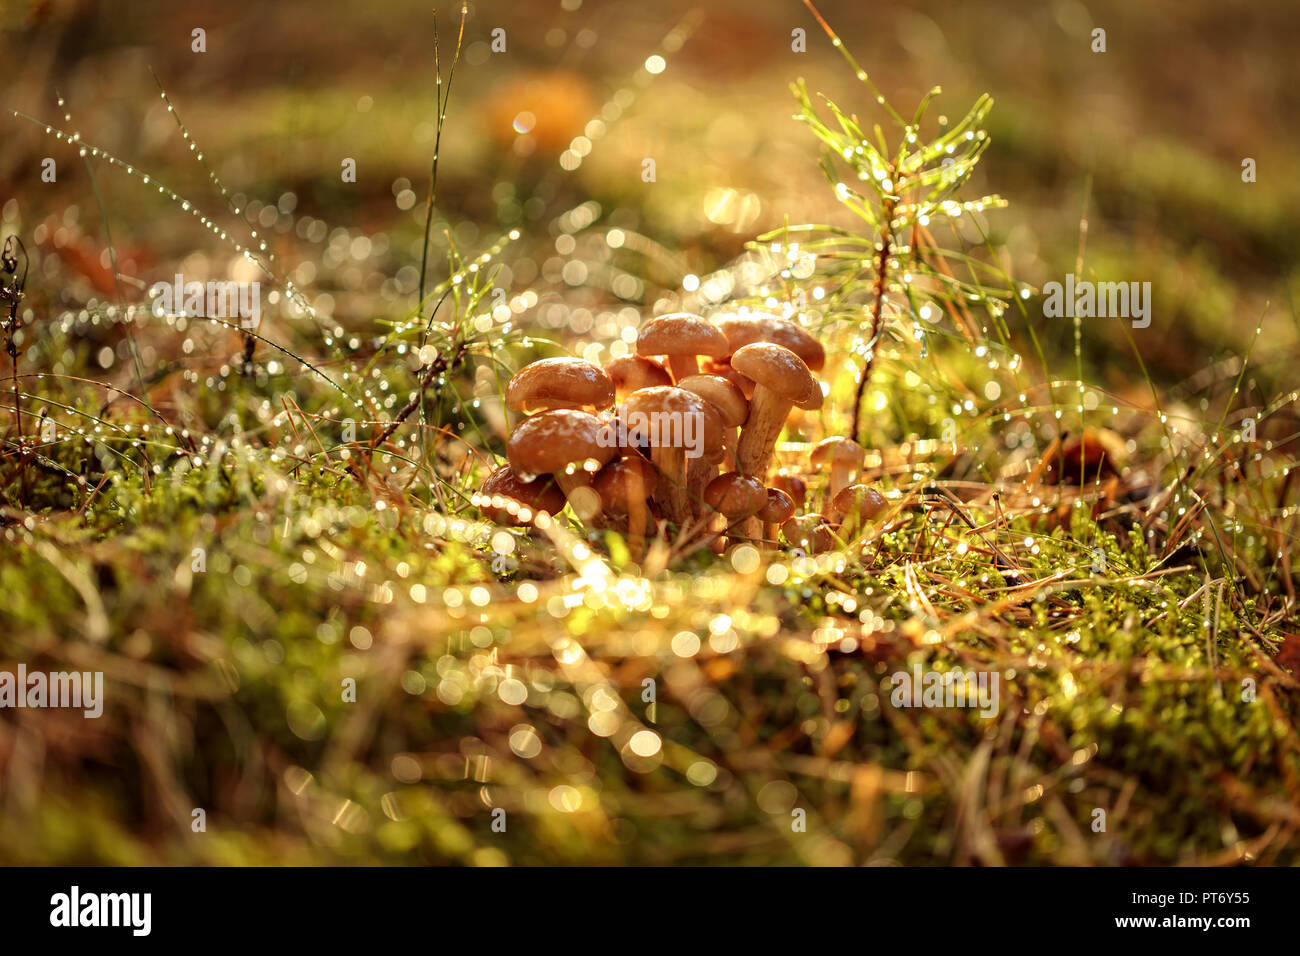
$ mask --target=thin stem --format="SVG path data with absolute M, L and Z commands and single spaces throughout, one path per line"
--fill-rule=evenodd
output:
M 858 382 L 853 408 L 853 417 L 850 435 L 856 442 L 863 440 L 860 429 L 861 409 L 874 362 L 878 341 L 883 325 L 883 311 L 887 281 L 888 260 L 892 250 L 892 231 L 891 224 L 896 200 L 892 197 L 885 200 L 882 208 L 881 245 L 874 289 L 872 316 L 866 361 Z
M 462 361 L 468 347 L 462 344 L 457 349 L 453 358 L 449 361 L 446 355 L 441 355 L 426 367 L 420 382 L 416 396 L 409 401 L 371 444 L 372 452 L 382 446 L 398 428 L 421 404 L 425 392 L 436 375 L 454 370 Z
M 869 87 L 878 102 L 899 126 L 906 127 L 907 123 L 886 100 L 883 94 L 849 52 L 843 42 L 810 0 L 804 0 L 805 5 L 831 40 L 833 45 L 838 49 L 855 72 L 858 79 Z
M 460 55 L 468 7 L 463 4 L 457 44 L 448 76 L 445 93 L 443 88 L 439 56 L 439 44 L 436 11 L 434 15 L 434 34 L 436 86 L 436 108 L 437 114 L 434 152 L 431 165 L 430 184 L 426 202 L 426 212 L 418 297 L 418 310 L 422 314 L 425 294 L 428 260 L 428 250 L 434 207 L 441 136 L 446 118 L 446 105 L 448 101 L 455 70 Z
M 22 499 L 25 503 L 28 499 L 29 488 L 26 467 L 28 452 L 26 445 L 18 380 L 18 367 L 20 352 L 17 340 L 19 325 L 18 309 L 23 296 L 28 273 L 29 261 L 24 245 L 16 235 L 6 239 L 0 255 L 0 268 L 12 275 L 12 283 L 0 287 L 1 299 L 9 305 L 9 317 L 2 322 L 5 338 L 6 351 L 11 360 L 15 419 L 18 431 L 20 455 L 19 466 L 23 483 Z M 22 254 L 23 271 L 20 279 L 18 272 L 18 256 L 13 250 L 14 243 Z

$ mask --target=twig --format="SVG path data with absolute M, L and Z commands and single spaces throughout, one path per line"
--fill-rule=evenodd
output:
M 456 49 L 448 76 L 445 93 L 443 89 L 439 55 L 439 43 L 436 11 L 434 15 L 434 43 L 436 86 L 436 128 L 434 152 L 431 165 L 430 182 L 426 203 L 426 216 L 423 240 L 419 286 L 418 309 L 422 313 L 425 296 L 429 244 L 436 191 L 441 136 L 446 118 L 446 105 L 448 101 L 455 69 L 459 59 L 468 9 L 467 5 L 463 3 Z
M 861 409 L 883 327 L 883 310 L 886 290 L 888 262 L 892 247 L 892 232 L 891 223 L 897 200 L 891 197 L 885 200 L 882 207 L 880 234 L 881 247 L 876 272 L 870 331 L 868 336 L 866 361 L 858 382 L 855 394 L 851 432 L 851 437 L 856 441 L 862 441 L 860 426 Z M 894 165 L 890 163 L 889 174 L 891 178 L 895 175 Z

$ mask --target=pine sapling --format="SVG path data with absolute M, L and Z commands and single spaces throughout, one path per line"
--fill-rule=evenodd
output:
M 938 248 L 928 229 L 942 220 L 953 224 L 962 216 L 1006 205 L 1000 197 L 990 195 L 964 202 L 955 195 L 968 180 L 990 139 L 982 124 L 992 106 L 991 98 L 983 94 L 962 119 L 953 125 L 941 116 L 937 135 L 927 141 L 922 138 L 922 122 L 931 99 L 941 91 L 936 86 L 923 97 L 911 120 L 904 119 L 889 103 L 810 0 L 804 3 L 898 131 L 893 146 L 878 124 L 868 134 L 859 118 L 822 96 L 832 120 L 823 120 L 802 79 L 791 87 L 801 109 L 796 119 L 806 124 L 827 148 L 821 164 L 839 202 L 867 225 L 863 232 L 814 224 L 784 228 L 760 238 L 764 241 L 802 233 L 813 236 L 799 247 L 833 264 L 839 282 L 828 298 L 827 313 L 862 323 L 863 363 L 855 388 L 849 436 L 862 442 L 861 410 L 879 346 L 886 334 L 899 334 L 890 324 L 891 311 L 912 325 L 914 337 L 923 344 L 942 314 L 950 314 L 964 335 L 973 340 L 979 332 L 968 311 L 980 305 L 999 318 L 1012 291 L 985 285 L 976 274 L 977 265 L 964 253 Z M 948 258 L 970 266 L 970 279 L 957 279 L 945 264 Z

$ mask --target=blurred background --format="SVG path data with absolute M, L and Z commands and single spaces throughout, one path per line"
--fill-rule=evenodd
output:
M 1018 280 L 1038 286 L 1072 271 L 1082 251 L 1086 272 L 1104 280 L 1151 281 L 1155 324 L 1134 340 L 1155 379 L 1171 384 L 1244 347 L 1269 302 L 1258 374 L 1278 378 L 1294 343 L 1299 181 L 1295 175 L 1300 20 L 1289 2 L 1252 3 L 1248 16 L 1214 2 L 903 2 L 872 6 L 825 0 L 822 11 L 890 100 L 906 115 L 932 84 L 944 88 L 930 115 L 960 117 L 981 91 L 993 95 L 992 142 L 969 193 L 997 192 L 1012 204 L 987 216 L 987 228 Z M 602 333 L 600 308 L 611 302 L 645 309 L 665 290 L 730 261 L 755 236 L 784 222 L 845 222 L 818 167 L 816 140 L 794 121 L 789 84 L 798 76 L 869 121 L 884 121 L 802 3 L 790 0 L 634 3 L 605 0 L 471 3 L 442 146 L 438 242 L 444 229 L 471 255 L 514 227 L 524 234 L 502 277 L 513 293 L 551 279 L 571 308 L 592 305 L 591 317 L 540 319 L 567 328 L 578 350 Z M 435 129 L 434 16 L 430 3 L 106 4 L 72 0 L 4 1 L 4 106 L 60 126 L 59 91 L 82 138 L 157 176 L 220 222 L 223 202 L 173 124 L 149 70 L 155 70 L 213 170 L 273 241 L 286 269 L 345 325 L 360 327 L 412 302 Z M 100 219 L 87 171 L 72 149 L 29 122 L 6 115 L 0 146 L 0 199 L 7 233 L 19 229 L 50 259 L 28 291 L 66 309 L 112 292 Z M 98 182 L 125 272 L 148 282 L 171 276 L 173 263 L 201 273 L 218 250 L 202 226 L 152 190 L 99 164 Z M 589 215 L 642 236 L 605 275 L 561 276 L 558 216 L 590 200 Z M 1099 383 L 1120 390 L 1133 371 L 1134 355 L 1114 322 L 1087 327 L 1083 347 Z M 1067 322 L 1040 328 L 1045 348 L 1072 355 L 1072 329 Z M 445 72 L 460 8 L 440 9 Z M 57 183 L 39 179 L 45 156 L 57 160 Z M 341 181 L 342 159 L 356 159 L 356 183 Z M 1242 183 L 1241 163 L 1257 162 L 1257 183 Z M 656 182 L 642 181 L 643 159 L 655 159 Z M 1095 28 L 1106 30 L 1106 52 L 1092 52 Z M 205 30 L 206 53 L 192 51 L 194 29 Z M 806 53 L 792 50 L 799 29 L 806 31 Z

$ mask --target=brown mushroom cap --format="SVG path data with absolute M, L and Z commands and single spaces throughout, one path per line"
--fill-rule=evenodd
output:
M 612 360 L 604 366 L 604 370 L 612 382 L 617 396 L 622 397 L 643 388 L 672 385 L 672 379 L 668 371 L 659 363 L 640 355 L 628 355 Z
M 743 346 L 732 355 L 732 366 L 739 372 L 800 408 L 807 410 L 815 410 L 821 407 L 823 397 L 820 387 L 801 358 L 786 348 L 772 343 L 761 342 Z
M 536 361 L 526 366 L 514 375 L 507 386 L 506 397 L 509 408 L 528 412 L 559 408 L 591 408 L 602 410 L 611 406 L 616 398 L 614 384 L 603 370 L 593 363 L 578 358 L 553 358 Z
M 805 481 L 797 475 L 788 473 L 785 469 L 781 469 L 771 480 L 772 487 L 783 492 L 793 500 L 796 508 L 802 508 L 807 496 L 807 486 Z
M 508 464 L 495 470 L 484 482 L 475 502 L 484 515 L 498 524 L 515 525 L 524 523 L 519 516 L 519 508 L 510 509 L 512 503 L 525 505 L 534 512 L 543 511 L 552 515 L 557 514 L 564 508 L 566 501 L 564 494 L 549 476 L 526 482 L 519 479 Z
M 566 409 L 543 412 L 527 419 L 517 427 L 507 442 L 507 454 L 512 470 L 522 478 L 547 474 L 564 474 L 579 470 L 594 472 L 607 463 L 617 454 L 616 437 L 608 423 L 587 412 Z
M 763 508 L 767 500 L 766 488 L 757 479 L 734 472 L 729 472 L 713 479 L 704 490 L 704 501 L 708 506 L 726 516 L 729 520 L 734 521 L 754 516 Z
M 789 518 L 781 527 L 782 533 L 792 546 L 803 548 L 807 553 L 817 553 L 832 550 L 836 542 L 829 524 L 824 516 L 815 513 Z
M 648 461 L 636 456 L 629 456 L 614 461 L 604 467 L 593 481 L 592 487 L 599 494 L 605 514 L 617 516 L 626 516 L 634 504 L 643 503 L 651 497 L 657 488 L 659 477 L 657 470 Z
M 700 364 L 702 373 L 715 375 L 725 378 L 738 387 L 747 399 L 753 398 L 754 382 L 738 372 L 731 366 L 729 359 L 705 359 Z
M 766 501 L 764 505 L 758 512 L 756 516 L 766 524 L 780 524 L 793 517 L 795 509 L 794 501 L 784 492 L 775 488 L 767 488 L 766 493 Z
M 854 484 L 844 488 L 836 495 L 833 504 L 837 512 L 846 516 L 846 522 L 869 522 L 879 516 L 888 506 L 887 500 L 876 488 L 862 484 Z
M 653 319 L 641 329 L 637 343 L 637 352 L 641 355 L 677 355 L 722 357 L 730 354 L 731 350 L 726 337 L 715 327 L 701 316 L 685 312 L 669 314 Z
M 744 346 L 758 342 L 769 342 L 783 346 L 798 355 L 812 371 L 821 371 L 825 363 L 825 351 L 820 342 L 798 324 L 776 316 L 765 314 L 739 315 L 730 314 L 720 317 L 714 317 L 715 324 L 728 340 L 733 352 Z
M 743 425 L 748 415 L 749 403 L 740 388 L 724 377 L 711 374 L 701 374 L 686 377 L 677 383 L 677 387 L 694 393 L 716 408 L 721 415 L 724 425 L 728 427 L 738 427 Z
M 833 436 L 822 440 L 813 449 L 810 455 L 810 460 L 813 465 L 819 467 L 830 467 L 836 464 L 860 469 L 865 459 L 865 449 L 850 438 L 839 436 Z
M 715 460 L 721 455 L 725 431 L 720 413 L 710 404 L 695 393 L 676 387 L 669 386 L 642 389 L 629 396 L 623 407 L 630 444 L 640 448 L 644 444 L 662 447 L 665 438 L 672 437 L 680 440 L 685 438 L 685 422 L 688 416 L 699 416 L 699 426 L 702 430 L 702 456 L 707 460 Z M 638 417 L 645 415 L 652 428 L 649 435 L 640 434 Z M 675 417 L 669 419 L 655 419 L 653 415 L 666 413 Z M 653 427 L 657 420 L 659 424 L 657 431 Z

